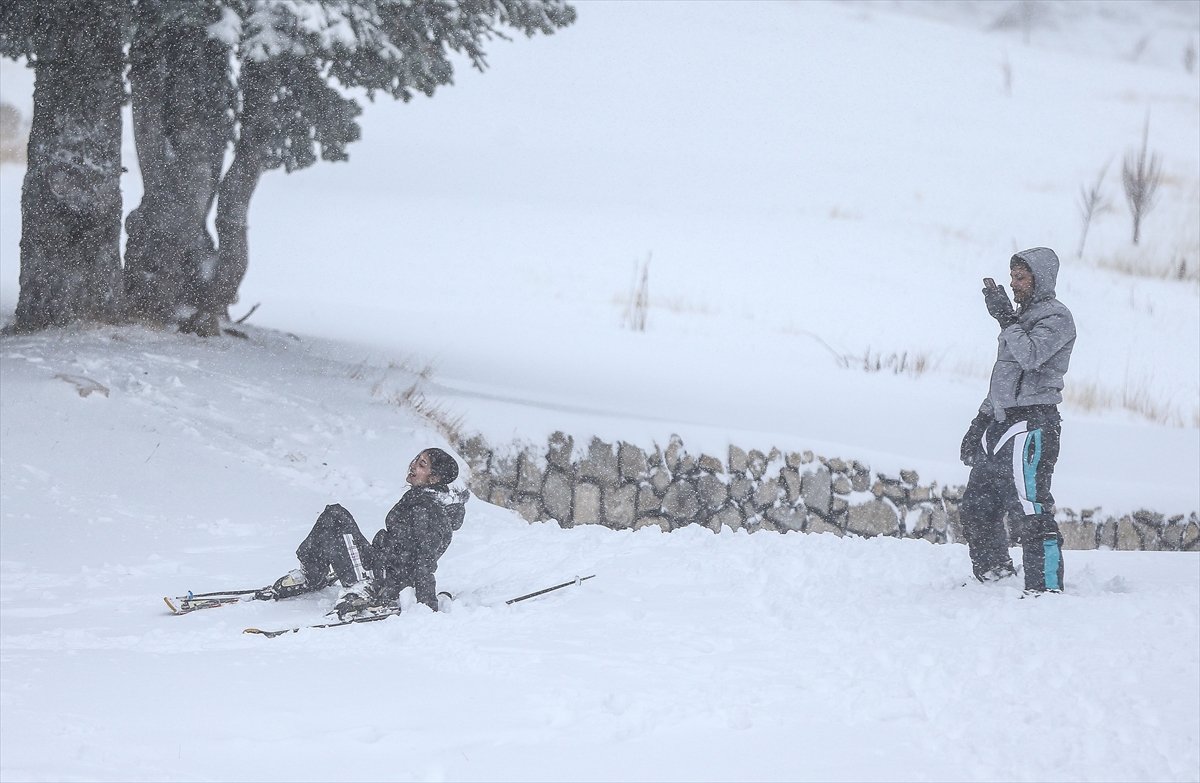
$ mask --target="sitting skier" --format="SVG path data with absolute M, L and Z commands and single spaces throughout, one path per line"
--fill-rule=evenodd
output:
M 274 599 L 287 598 L 321 589 L 337 580 L 343 585 L 335 609 L 340 619 L 372 606 L 392 605 L 403 588 L 414 586 L 417 600 L 437 612 L 438 607 L 435 574 L 438 560 L 448 547 L 453 534 L 463 523 L 468 492 L 448 489 L 459 473 L 455 459 L 442 449 L 430 448 L 419 453 L 410 463 L 406 481 L 411 487 L 387 514 L 385 526 L 369 544 L 349 512 L 339 504 L 328 504 L 296 552 L 302 566 L 277 580 L 270 590 Z

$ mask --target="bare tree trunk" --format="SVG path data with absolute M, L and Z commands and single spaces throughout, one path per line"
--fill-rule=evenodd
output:
M 28 331 L 80 321 L 116 322 L 122 314 L 120 235 L 122 205 L 120 188 L 121 160 L 122 49 L 120 5 L 104 0 L 58 0 L 49 18 L 55 21 L 39 32 L 36 47 L 34 106 L 21 203 L 22 219 L 20 289 L 14 329 Z
M 204 26 L 162 21 L 162 0 L 142 0 L 139 6 L 138 32 L 131 50 L 131 79 L 135 141 L 144 184 L 143 200 L 126 220 L 125 291 L 129 313 L 160 324 L 179 323 L 199 311 L 216 311 L 210 290 L 217 265 L 217 251 L 206 222 L 216 195 L 226 147 L 231 136 L 232 87 L 229 80 L 226 46 L 209 38 Z
M 219 257 L 212 292 L 213 300 L 224 309 L 237 301 L 239 288 L 248 268 L 248 216 L 250 201 L 268 161 L 267 125 L 269 113 L 268 105 L 274 80 L 270 65 L 249 62 L 244 64 L 240 78 L 243 94 L 240 133 L 234 149 L 234 157 L 219 186 L 216 219 L 219 248 Z
M 220 185 L 216 217 L 216 225 L 219 241 L 219 259 L 212 297 L 225 308 L 237 301 L 239 288 L 248 268 L 248 214 L 250 202 L 263 171 L 261 156 L 239 143 L 235 149 L 234 158 Z

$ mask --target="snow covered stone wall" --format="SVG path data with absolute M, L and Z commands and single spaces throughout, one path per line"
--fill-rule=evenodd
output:
M 936 543 L 963 541 L 958 509 L 964 488 L 921 483 L 916 472 L 902 469 L 897 477 L 873 472 L 859 461 L 823 457 L 810 452 L 750 451 L 731 445 L 724 459 L 707 454 L 691 455 L 678 436 L 672 436 L 666 447 L 646 450 L 628 443 L 607 443 L 595 437 L 584 447 L 567 434 L 555 431 L 544 446 L 518 443 L 495 448 L 476 434 L 458 443 L 458 451 L 470 469 L 469 489 L 480 498 L 515 511 L 528 521 L 553 520 L 563 527 L 594 523 L 616 529 L 636 529 L 653 525 L 667 532 L 694 523 L 715 531 L 732 530 L 821 533 L 867 537 L 882 536 L 920 538 Z M 1147 510 L 1122 517 L 1101 517 L 1096 509 L 1073 510 L 1061 508 L 1056 511 L 1067 549 L 1200 550 L 1200 517 L 1195 513 L 1170 517 Z

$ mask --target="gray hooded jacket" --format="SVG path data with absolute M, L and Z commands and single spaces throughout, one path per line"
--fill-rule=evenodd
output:
M 998 338 L 998 355 L 992 371 L 988 396 L 979 410 L 999 421 L 1005 420 L 1005 409 L 1020 406 L 1055 404 L 1062 402 L 1062 390 L 1076 336 L 1075 324 L 1070 310 L 1055 298 L 1055 288 L 1060 259 L 1048 248 L 1039 247 L 1017 253 L 1012 259 L 1028 265 L 1033 274 L 1034 286 L 1032 299 L 1017 310 L 1018 322 L 1002 330 Z

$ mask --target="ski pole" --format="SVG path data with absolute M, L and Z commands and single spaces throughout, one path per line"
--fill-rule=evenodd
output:
M 595 577 L 595 574 L 583 577 L 577 577 L 573 580 L 524 595 L 506 601 L 507 606 L 508 605 L 534 597 L 572 585 L 577 585 L 584 581 Z

